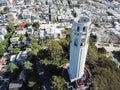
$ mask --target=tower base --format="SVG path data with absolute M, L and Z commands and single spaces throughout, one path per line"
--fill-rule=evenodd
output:
M 68 68 L 69 70 L 69 68 L 68 64 L 66 68 L 66 66 L 64 67 L 63 68 L 62 73 L 63 79 L 64 77 L 65 84 L 67 88 L 72 88 L 74 90 L 85 90 L 89 88 L 89 85 L 91 85 L 91 74 L 89 70 L 85 67 L 84 69 L 84 73 L 82 77 L 81 78 L 77 78 L 71 79 L 69 75 Z

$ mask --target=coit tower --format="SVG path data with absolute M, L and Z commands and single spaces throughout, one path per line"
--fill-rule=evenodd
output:
M 89 29 L 91 22 L 91 21 L 87 16 L 83 16 L 81 17 L 75 21 L 73 23 L 71 35 L 70 46 L 70 60 L 69 73 L 71 81 L 79 78 L 82 78 L 84 74 L 85 63 L 86 59 L 87 52 L 89 39 L 90 33 L 90 27 Z

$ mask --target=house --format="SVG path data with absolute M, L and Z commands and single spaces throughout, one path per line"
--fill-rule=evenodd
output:
M 77 2 L 81 3 L 85 3 L 90 0 L 80 0 Z
M 0 65 L 0 72 L 7 72 L 8 68 L 8 65 Z
M 114 34 L 116 33 L 110 32 L 109 35 L 109 42 L 113 44 L 119 44 L 120 42 L 120 41 L 117 35 Z
M 15 35 L 20 36 L 21 35 L 25 35 L 26 33 L 26 29 L 24 28 L 22 29 L 18 29 L 15 31 Z
M 7 0 L 0 0 L 0 7 L 4 7 L 8 5 L 9 4 Z
M 21 22 L 19 23 L 18 24 L 18 29 L 23 29 L 25 27 L 26 23 L 25 22 Z
M 20 5 L 23 4 L 24 4 L 24 0 L 16 0 L 16 4 Z
M 11 55 L 10 60 L 10 62 L 15 62 L 17 55 Z
M 70 30 L 72 28 L 72 24 L 70 23 L 65 23 L 64 27 L 66 31 L 67 30 Z
M 20 11 L 20 8 L 18 7 L 11 7 L 9 10 L 9 12 L 11 12 L 15 14 L 19 15 Z
M 101 30 L 96 31 L 96 28 L 93 29 L 95 30 L 91 33 L 97 36 L 97 43 L 101 45 L 104 43 L 109 43 L 109 34 L 104 32 L 105 31 L 99 31 Z
M 1 26 L 0 29 L 0 33 L 5 36 L 7 33 L 6 27 Z
M 44 31 L 46 30 L 40 30 L 39 38 L 42 39 L 46 39 L 46 34 L 48 34 Z
M 28 5 L 33 5 L 34 1 L 35 0 L 24 0 L 25 4 Z
M 26 31 L 28 35 L 33 35 L 34 31 L 33 27 L 31 26 L 29 26 Z
M 59 28 L 55 30 L 54 34 L 54 38 L 58 39 L 62 38 L 65 38 L 66 37 L 66 33 L 64 28 Z
M 37 14 L 32 14 L 31 17 L 32 20 L 36 20 L 39 19 L 39 15 Z
M 53 37 L 56 39 L 65 38 L 66 34 L 65 36 L 65 29 L 61 27 L 59 29 L 58 25 L 59 27 L 59 24 L 54 24 L 48 23 L 50 24 L 45 23 L 47 24 L 41 24 L 40 37 L 40 38 L 44 38 L 45 39 L 52 36 Z M 44 36 L 43 37 L 43 35 L 44 35 Z
M 28 23 L 32 23 L 32 22 L 31 18 L 28 18 L 24 20 Z
M 39 38 L 39 31 L 34 31 L 33 36 L 35 38 Z
M 26 29 L 17 29 L 14 33 L 12 37 L 10 39 L 11 43 L 14 42 L 18 42 L 21 35 L 23 35 L 23 37 L 26 33 Z
M 17 19 L 16 14 L 17 13 L 9 12 L 6 17 L 7 17 L 7 20 L 10 21 L 15 21 Z
M 10 38 L 11 45 L 12 44 L 18 44 L 19 38 L 20 37 L 14 37 Z
M 110 23 L 106 23 L 105 26 L 105 28 L 112 28 L 114 26 Z
M 21 88 L 22 87 L 23 81 L 11 81 L 9 85 L 9 90 L 17 90 Z
M 4 41 L 6 39 L 4 38 L 7 33 L 7 29 L 6 31 L 5 27 L 0 27 L 0 42 Z
M 2 56 L 2 58 L 0 60 L 0 66 L 5 65 L 8 63 L 9 59 L 9 55 L 5 54 L 7 55 Z
M 22 55 L 23 51 L 20 51 L 17 56 L 16 59 L 18 61 L 22 60 Z
M 12 48 L 13 47 L 22 47 L 28 43 L 29 43 L 29 41 L 27 37 L 25 36 L 27 31 L 25 27 L 24 29 L 17 29 L 14 33 L 12 37 L 10 39 Z
M 32 12 L 31 12 L 27 9 L 25 9 L 24 11 L 23 9 L 22 16 L 25 20 L 26 19 L 31 18 Z
M 5 19 L 5 15 L 0 15 L 0 25 L 3 25 L 4 22 L 6 18 Z
M 27 52 L 29 51 L 25 50 L 27 51 L 21 51 L 16 55 L 12 55 L 10 59 L 10 62 L 12 62 L 18 65 L 23 65 L 23 63 L 27 58 Z
M 29 51 L 26 50 L 24 51 L 20 51 L 19 54 L 18 54 L 16 59 L 18 60 L 16 61 L 22 60 L 24 60 L 22 61 L 26 60 L 27 56 L 27 52 Z

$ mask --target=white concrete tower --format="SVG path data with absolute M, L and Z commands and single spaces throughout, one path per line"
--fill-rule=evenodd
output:
M 78 79 L 78 78 L 82 78 L 82 77 L 84 73 L 85 64 L 87 52 L 89 39 L 90 34 L 90 30 L 89 27 L 91 23 L 91 21 L 88 17 L 84 16 L 83 17 L 79 17 L 81 18 L 76 22 L 73 23 L 71 35 L 70 48 L 70 60 L 69 73 L 71 80 Z

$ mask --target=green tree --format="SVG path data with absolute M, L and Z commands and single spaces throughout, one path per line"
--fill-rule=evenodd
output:
M 0 51 L 0 57 L 2 57 L 5 52 L 5 49 L 1 47 L 3 46 L 0 44 L 0 48 L 1 46 Z
M 91 38 L 92 42 L 96 42 L 97 38 L 97 36 L 92 34 L 90 34 L 90 40 Z
M 13 63 L 11 61 L 8 65 L 10 72 L 10 79 L 13 80 L 17 80 L 21 71 L 20 71 L 19 67 L 18 67 Z
M 62 47 L 61 46 L 58 42 L 58 41 L 53 40 L 49 40 L 49 42 L 47 44 L 48 52 L 49 56 L 48 56 L 50 60 L 54 60 L 60 58 L 60 56 L 62 56 L 64 52 L 63 51 Z
M 32 25 L 30 24 L 32 23 L 26 23 L 25 26 L 26 28 Z
M 52 76 L 52 90 L 63 90 L 64 81 L 62 77 L 58 76 Z
M 18 54 L 20 52 L 20 48 L 12 48 L 11 51 L 12 54 Z
M 107 54 L 107 52 L 103 46 L 102 48 L 98 48 L 98 52 L 102 54 Z
M 25 36 L 23 35 L 21 35 L 19 39 L 21 42 L 23 40 Z
M 35 27 L 35 30 L 38 30 L 40 26 L 39 22 L 34 22 L 32 26 Z
M 0 57 L 2 57 L 6 50 L 7 45 L 9 41 L 9 39 L 12 34 L 12 32 L 7 32 L 7 34 L 5 36 L 5 40 L 1 42 L 0 43 L 0 48 L 1 46 L 0 50 L 1 52 L 0 53 Z M 9 27 L 11 25 L 7 26 Z M 7 29 L 8 30 L 8 27 Z M 10 29 L 9 28 L 9 30 L 10 30 Z
M 107 58 L 104 54 L 107 54 L 102 52 L 107 52 L 104 49 L 100 50 L 96 48 L 95 43 L 93 37 L 90 37 L 89 47 L 87 57 L 87 62 L 86 64 L 88 65 L 90 70 L 91 70 L 92 76 L 93 77 L 92 80 L 92 85 L 90 86 L 90 90 L 119 90 L 120 86 L 120 82 L 119 84 L 120 78 L 119 79 L 120 74 L 120 70 L 117 66 L 117 65 L 113 60 L 112 62 L 111 58 Z
M 41 85 L 35 84 L 33 88 L 33 90 L 42 90 L 40 86 Z
M 14 24 L 11 22 L 9 22 L 8 25 L 7 30 L 10 32 L 14 32 L 15 30 Z
M 9 68 L 11 73 L 12 73 L 17 69 L 19 68 L 13 63 L 11 61 L 8 65 Z
M 96 46 L 95 47 L 95 42 L 93 41 L 95 41 L 93 37 L 91 36 L 89 41 L 89 45 L 88 49 L 87 58 L 86 57 L 87 61 L 86 64 L 88 65 L 90 69 L 94 69 L 92 68 L 97 65 L 96 62 L 97 59 L 98 61 L 98 50 Z
M 9 39 L 11 35 L 12 34 L 8 32 L 5 36 L 6 39 Z
M 24 61 L 24 69 L 27 70 L 32 70 L 34 68 L 32 67 L 33 65 L 30 61 L 26 61 L 25 63 Z
M 32 50 L 32 53 L 35 55 L 37 55 L 39 51 L 41 48 L 41 47 L 37 39 L 32 39 L 30 43 L 30 46 Z
M 9 8 L 8 7 L 4 7 L 4 12 L 9 12 Z
M 67 30 L 66 33 L 66 39 L 68 42 L 69 44 L 70 40 L 71 30 Z
M 59 42 L 62 47 L 64 51 L 65 52 L 69 52 L 69 41 L 66 39 L 61 39 Z

